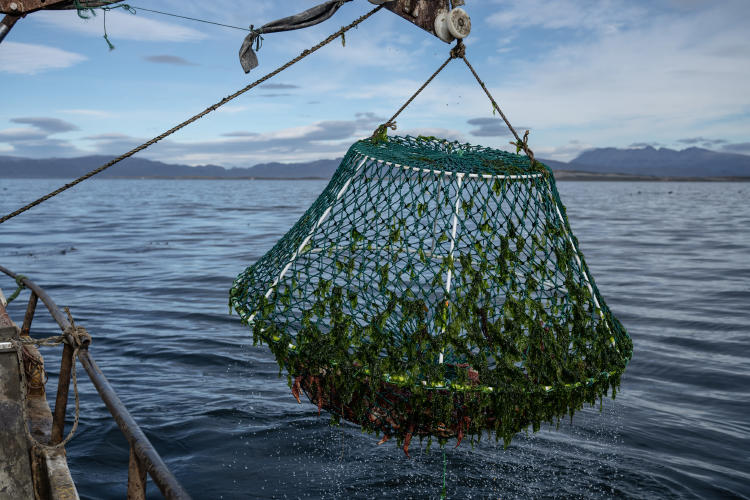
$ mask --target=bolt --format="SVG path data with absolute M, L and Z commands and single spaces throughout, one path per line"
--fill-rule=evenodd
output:
M 15 2 L 11 2 L 9 8 L 10 6 L 10 10 L 14 11 L 18 10 L 18 4 Z

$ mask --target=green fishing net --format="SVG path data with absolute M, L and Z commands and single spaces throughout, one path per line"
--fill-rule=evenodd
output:
M 428 137 L 391 137 L 358 141 L 352 145 L 327 187 L 302 217 L 270 251 L 236 278 L 230 293 L 230 305 L 252 329 L 254 340 L 269 345 L 297 398 L 302 390 L 318 408 L 403 444 L 406 452 L 412 436 L 447 438 L 480 437 L 485 430 L 508 443 L 514 434 L 530 426 L 536 431 L 542 422 L 554 422 L 615 390 L 632 352 L 632 342 L 600 295 L 569 226 L 551 171 L 544 165 L 517 154 Z

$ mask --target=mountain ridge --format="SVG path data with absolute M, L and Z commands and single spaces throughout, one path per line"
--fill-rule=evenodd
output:
M 593 174 L 626 178 L 634 176 L 650 178 L 705 178 L 750 177 L 750 156 L 718 152 L 696 147 L 679 150 L 647 146 L 642 148 L 597 148 L 585 151 L 569 162 L 540 159 L 556 172 L 568 172 L 565 178 L 571 178 L 571 172 L 579 172 L 589 177 Z M 103 178 L 201 178 L 224 179 L 262 178 L 275 179 L 329 179 L 342 159 L 324 159 L 307 162 L 289 163 L 270 162 L 247 167 L 226 168 L 218 165 L 189 166 L 139 158 L 128 158 L 113 168 L 98 175 Z M 74 158 L 58 158 L 34 159 L 10 156 L 0 156 L 0 178 L 75 178 L 111 160 L 111 156 L 91 155 Z

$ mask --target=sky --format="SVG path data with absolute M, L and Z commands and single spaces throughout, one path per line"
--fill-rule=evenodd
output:
M 472 23 L 466 55 L 518 131 L 530 130 L 529 143 L 537 157 L 568 161 L 587 149 L 602 147 L 702 147 L 723 152 L 750 154 L 750 0 L 465 0 Z M 138 10 L 138 6 L 242 27 L 257 26 L 307 9 L 323 0 L 211 0 L 136 0 L 136 15 L 119 9 L 106 13 L 106 30 L 115 50 L 104 41 L 104 12 L 82 20 L 75 11 L 36 12 L 19 21 L 0 46 L 0 155 L 38 158 L 120 154 L 166 130 L 286 62 L 374 7 L 365 0 L 346 2 L 331 19 L 309 29 L 265 35 L 258 57 L 261 65 L 245 75 L 237 56 L 246 32 Z M 338 39 L 272 79 L 138 155 L 170 163 L 248 167 L 263 162 L 294 162 L 341 157 L 353 142 L 368 135 L 391 115 L 447 57 L 451 46 L 384 9 L 347 34 L 345 47 Z M 432 135 L 509 150 L 510 134 L 464 64 L 455 59 L 397 119 L 398 129 L 390 134 Z

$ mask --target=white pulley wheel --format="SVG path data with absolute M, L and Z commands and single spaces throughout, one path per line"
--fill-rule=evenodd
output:
M 469 16 L 461 7 L 456 7 L 449 12 L 446 21 L 447 27 L 451 35 L 456 38 L 462 39 L 469 35 L 471 28 L 471 21 Z
M 449 13 L 444 9 L 440 9 L 437 14 L 435 19 L 434 30 L 436 35 L 443 41 L 449 43 L 453 41 L 454 37 L 451 33 L 449 27 L 449 21 L 448 23 Z

